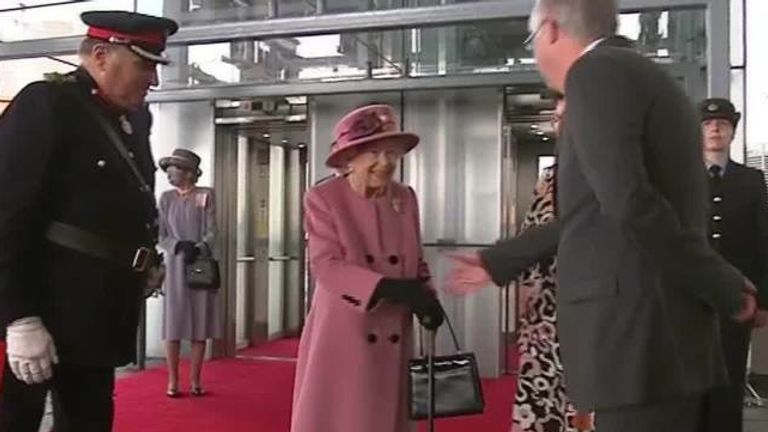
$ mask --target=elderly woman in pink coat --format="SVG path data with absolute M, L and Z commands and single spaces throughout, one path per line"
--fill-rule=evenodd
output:
M 305 224 L 309 239 L 310 268 L 316 284 L 312 305 L 300 343 L 293 402 L 291 432 L 406 432 L 411 430 L 408 408 L 407 367 L 413 348 L 413 314 L 426 328 L 435 329 L 442 323 L 442 309 L 429 283 L 429 271 L 423 258 L 417 201 L 413 189 L 391 180 L 402 156 L 416 146 L 419 140 L 416 135 L 401 132 L 393 109 L 386 105 L 367 105 L 346 115 L 335 127 L 335 141 L 326 165 L 344 173 L 315 187 L 308 192 L 305 201 L 306 215 Z

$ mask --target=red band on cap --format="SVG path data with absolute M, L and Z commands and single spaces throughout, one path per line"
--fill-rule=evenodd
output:
M 114 42 L 133 43 L 141 43 L 154 45 L 160 48 L 165 47 L 166 33 L 163 31 L 149 31 L 130 34 L 121 32 L 112 29 L 90 26 L 86 36 L 110 42 L 112 38 L 118 39 L 119 40 Z

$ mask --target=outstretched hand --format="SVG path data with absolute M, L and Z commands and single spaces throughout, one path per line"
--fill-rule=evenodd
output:
M 446 282 L 446 291 L 456 295 L 466 295 L 474 293 L 491 284 L 492 280 L 490 276 L 483 266 L 482 262 L 478 254 L 474 253 L 469 255 L 448 255 L 453 262 L 453 267 L 449 273 Z

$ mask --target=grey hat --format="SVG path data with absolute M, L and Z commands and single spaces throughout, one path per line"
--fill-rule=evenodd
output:
M 196 172 L 199 177 L 202 173 L 202 171 L 199 167 L 202 159 L 192 151 L 184 149 L 175 149 L 171 156 L 160 159 L 159 164 L 160 168 L 166 172 L 169 166 L 175 166 L 179 168 Z

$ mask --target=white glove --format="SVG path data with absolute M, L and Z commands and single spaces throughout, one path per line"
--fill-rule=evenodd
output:
M 59 362 L 54 342 L 50 334 L 46 329 L 39 317 L 27 317 L 13 322 L 7 327 L 6 336 L 6 348 L 9 366 L 13 373 L 19 380 L 29 384 L 43 383 L 52 377 L 52 365 Z

